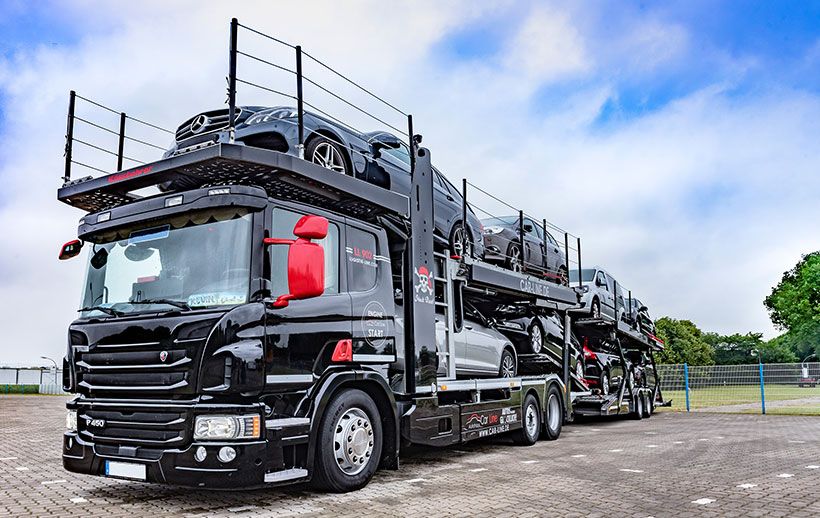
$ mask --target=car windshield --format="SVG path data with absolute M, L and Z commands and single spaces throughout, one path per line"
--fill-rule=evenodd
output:
M 592 282 L 596 271 L 595 269 L 581 269 L 581 282 Z M 570 270 L 569 276 L 570 282 L 578 282 L 578 269 Z
M 247 302 L 250 282 L 251 216 L 245 209 L 225 208 L 187 214 L 159 221 L 103 232 L 86 239 L 94 244 L 89 254 L 81 314 L 85 317 L 178 309 L 188 309 L 241 304 Z
M 508 216 L 504 217 L 495 217 L 482 219 L 481 222 L 485 227 L 492 226 L 510 226 L 517 225 L 519 220 L 519 216 Z

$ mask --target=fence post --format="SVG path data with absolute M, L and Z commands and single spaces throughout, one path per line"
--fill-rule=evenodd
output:
M 73 147 L 73 135 L 75 111 L 75 102 L 76 94 L 74 90 L 70 91 L 69 105 L 67 117 L 67 124 L 65 150 L 65 159 L 64 174 L 63 178 L 64 182 L 70 182 Z
M 688 365 L 685 361 L 684 366 L 684 375 L 685 393 L 686 409 L 688 413 L 690 410 L 689 377 L 689 372 Z
M 763 366 L 762 362 L 759 362 L 759 376 L 760 384 L 761 402 L 761 406 L 762 414 L 765 415 L 766 413 L 765 399 L 764 378 Z

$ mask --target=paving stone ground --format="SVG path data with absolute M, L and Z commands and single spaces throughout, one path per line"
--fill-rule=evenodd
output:
M 60 450 L 65 398 L 41 396 L 0 397 L 0 516 L 227 516 L 231 517 L 252 516 L 468 516 L 817 516 L 820 512 L 820 427 L 819 417 L 660 413 L 648 420 L 604 419 L 566 426 L 560 440 L 522 448 L 500 439 L 444 449 L 415 449 L 403 454 L 401 470 L 378 472 L 369 486 L 357 492 L 341 495 L 321 494 L 304 487 L 231 492 L 192 490 L 72 474 L 62 470 Z

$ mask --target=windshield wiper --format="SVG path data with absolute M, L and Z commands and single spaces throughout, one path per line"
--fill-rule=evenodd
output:
M 144 299 L 133 301 L 127 302 L 130 304 L 164 304 L 169 305 L 188 311 L 193 310 L 187 303 L 170 299 L 160 298 L 155 299 Z
M 114 308 L 104 306 L 96 305 L 97 306 L 84 307 L 78 310 L 78 312 L 99 311 L 112 316 L 120 317 L 124 315 L 124 313 L 113 309 Z

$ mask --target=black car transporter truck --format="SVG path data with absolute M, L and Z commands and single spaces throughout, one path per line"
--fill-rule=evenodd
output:
M 559 437 L 563 422 L 572 418 L 574 401 L 599 401 L 569 370 L 570 310 L 579 304 L 574 288 L 465 257 L 456 257 L 433 250 L 433 176 L 429 151 L 412 138 L 412 192 L 408 197 L 284 153 L 227 142 L 215 142 L 186 153 L 128 169 L 97 177 L 70 181 L 73 104 L 72 93 L 64 184 L 57 199 L 87 212 L 79 224 L 78 239 L 63 245 L 61 259 L 76 256 L 84 245 L 90 249 L 81 316 L 70 325 L 63 384 L 76 397 L 67 404 L 67 428 L 63 440 L 63 463 L 72 472 L 195 487 L 236 489 L 312 481 L 328 491 L 349 491 L 365 486 L 378 468 L 397 469 L 402 444 L 445 446 L 509 432 L 522 445 Z M 540 372 L 534 360 L 524 376 L 466 379 L 456 377 L 454 331 L 464 323 L 463 301 L 471 298 L 550 309 L 564 317 L 565 341 L 563 365 Z M 637 405 L 656 398 L 656 389 L 624 386 L 615 411 L 643 412 Z M 447 338 L 437 344 L 435 322 L 437 309 L 445 318 Z M 140 198 L 134 191 L 162 185 L 162 193 Z

